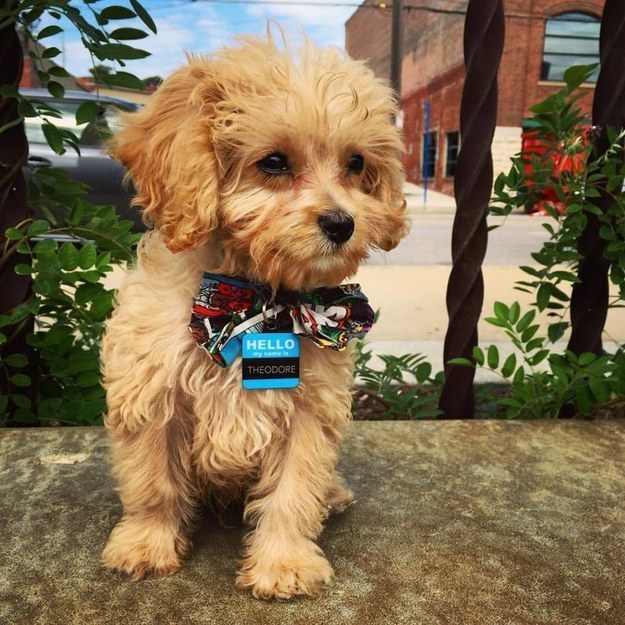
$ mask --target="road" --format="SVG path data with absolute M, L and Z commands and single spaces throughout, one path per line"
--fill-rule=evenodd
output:
M 450 214 L 418 214 L 411 216 L 412 225 L 411 230 L 396 249 L 389 253 L 373 253 L 367 265 L 374 266 L 387 265 L 439 265 L 446 266 L 451 265 L 451 237 L 454 215 Z M 499 228 L 490 231 L 487 252 L 484 265 L 495 266 L 516 266 L 533 263 L 530 254 L 539 250 L 542 243 L 549 235 L 541 225 L 552 218 L 540 217 L 530 217 L 526 215 L 512 215 L 503 223 L 503 218 L 489 218 L 489 225 L 502 224 Z

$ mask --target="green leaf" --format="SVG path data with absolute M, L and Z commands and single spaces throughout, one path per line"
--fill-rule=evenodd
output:
M 12 384 L 19 387 L 26 387 L 30 386 L 31 382 L 31 378 L 27 375 L 23 374 L 13 374 L 9 379 Z
M 94 244 L 88 244 L 83 247 L 80 251 L 78 255 L 78 266 L 82 269 L 88 269 L 94 266 L 96 262 L 97 258 L 97 250 Z
M 501 302 L 497 301 L 494 304 L 494 312 L 497 318 L 506 321 L 508 320 L 509 309 L 508 306 Z
M 597 358 L 596 354 L 588 352 L 587 353 L 583 353 L 579 356 L 578 360 L 578 364 L 583 367 L 588 365 L 594 362 Z
M 524 343 L 528 343 L 534 336 L 539 329 L 539 325 L 535 325 L 528 327 L 521 335 L 521 341 Z
M 527 329 L 534 319 L 537 313 L 533 310 L 531 310 L 526 313 L 521 318 L 517 324 L 516 327 L 517 332 L 522 333 Z
M 100 106 L 98 102 L 92 101 L 86 101 L 81 103 L 77 110 L 75 114 L 76 124 L 81 125 L 93 121 L 97 116 L 100 110 Z
M 479 366 L 483 366 L 485 362 L 485 358 L 483 350 L 479 347 L 475 346 L 472 351 L 472 355 L 474 359 Z
M 97 385 L 101 382 L 98 373 L 92 372 L 85 372 L 80 374 L 77 378 L 77 382 L 78 386 L 85 387 Z
M 32 424 L 37 423 L 38 419 L 37 415 L 33 411 L 29 409 L 23 408 L 17 408 L 13 413 L 13 418 L 16 422 L 24 424 Z
M 11 398 L 12 402 L 18 407 L 23 408 L 30 409 L 32 405 L 31 399 L 24 395 L 16 393 L 12 393 Z M 0 409 L 0 414 L 2 412 Z
M 21 275 L 26 276 L 30 275 L 33 273 L 33 269 L 30 264 L 23 263 L 19 263 L 15 265 L 14 270 L 17 275 Z
M 34 248 L 35 255 L 42 255 L 51 253 L 55 252 L 58 248 L 58 244 L 55 240 L 50 238 L 47 238 L 37 243 Z
M 63 32 L 63 28 L 57 25 L 50 25 L 43 28 L 37 35 L 37 41 Z
M 18 241 L 24 238 L 24 233 L 20 230 L 13 227 L 9 227 L 5 232 L 5 237 L 9 240 Z
M 515 354 L 510 354 L 506 359 L 501 369 L 501 373 L 505 378 L 509 378 L 515 371 L 517 362 Z
M 48 231 L 50 227 L 48 222 L 45 220 L 35 220 L 29 227 L 26 234 L 30 237 L 36 237 Z
M 531 366 L 535 366 L 539 364 L 545 360 L 550 354 L 549 350 L 540 350 L 528 360 Z
M 97 319 L 101 319 L 108 315 L 112 311 L 113 305 L 113 298 L 111 293 L 105 293 L 94 298 L 90 309 L 91 314 Z
M 104 8 L 100 13 L 100 17 L 105 20 L 109 20 L 130 19 L 136 17 L 136 14 L 131 10 L 126 7 L 122 6 L 112 5 Z
M 525 372 L 524 367 L 520 366 L 516 371 L 513 378 L 513 383 L 515 386 L 519 386 L 523 384 L 525 380 Z
M 542 346 L 544 342 L 544 338 L 540 337 L 539 337 L 530 341 L 526 344 L 525 348 L 527 352 L 530 352 L 536 349 L 538 349 Z
M 499 364 L 499 353 L 497 347 L 494 345 L 489 345 L 487 352 L 487 362 L 490 369 L 496 370 Z
M 536 295 L 536 303 L 539 310 L 542 311 L 546 309 L 549 303 L 552 290 L 550 283 L 542 283 L 538 289 Z
M 142 91 L 145 87 L 142 81 L 134 75 L 130 73 L 119 71 L 106 77 L 106 82 L 111 85 L 130 89 L 134 89 Z
M 589 387 L 592 394 L 598 402 L 603 403 L 607 403 L 611 398 L 612 394 L 609 385 L 605 381 L 599 380 L 589 380 Z
M 61 247 L 58 255 L 61 266 L 65 271 L 73 271 L 78 267 L 79 259 L 79 253 L 74 244 L 70 242 L 66 242 Z
M 569 326 L 569 322 L 560 322 L 552 324 L 548 327 L 548 337 L 550 342 L 554 343 L 560 339 L 565 333 Z
M 104 252 L 99 254 L 96 262 L 96 268 L 100 270 L 104 270 L 110 266 L 112 256 L 111 252 Z
M 42 70 L 37 70 L 37 75 L 38 79 L 42 84 L 46 84 L 50 79 L 50 75 L 48 72 L 40 71 Z
M 46 48 L 43 52 L 41 56 L 45 59 L 50 59 L 60 55 L 62 52 L 59 48 L 55 47 L 49 47 L 51 48 Z
M 592 412 L 596 405 L 596 401 L 594 397 L 591 392 L 590 388 L 586 385 L 585 385 L 578 388 L 575 394 L 575 402 L 578 409 L 582 414 L 588 414 Z
M 45 122 L 40 125 L 47 142 L 54 152 L 61 155 L 65 153 L 63 138 L 63 134 L 61 133 L 60 129 L 48 122 Z
M 19 93 L 16 87 L 9 85 L 4 85 L 0 86 L 0 96 L 6 98 L 10 98 L 19 99 Z
M 47 71 L 50 75 L 63 78 L 64 77 L 69 77 L 71 76 L 68 71 L 64 68 L 60 66 L 50 66 Z
M 448 364 L 453 365 L 463 366 L 470 367 L 474 367 L 474 363 L 468 359 L 464 358 L 455 358 L 448 361 Z
M 83 284 L 78 287 L 75 292 L 75 299 L 77 304 L 82 305 L 92 301 L 96 297 L 102 293 L 104 286 L 99 283 L 94 284 Z
M 97 271 L 88 271 L 80 273 L 80 278 L 84 281 L 90 283 L 98 283 L 100 279 L 100 273 Z
M 31 103 L 27 99 L 23 99 L 19 101 L 18 108 L 19 113 L 23 116 L 27 118 L 31 118 L 39 116 L 37 112 Z
M 508 320 L 512 326 L 513 325 L 516 324 L 519 319 L 520 315 L 520 307 L 519 303 L 515 301 L 512 304 L 509 309 L 508 316 Z
M 146 26 L 155 34 L 157 34 L 157 29 L 155 24 L 152 18 L 149 14 L 140 3 L 136 0 L 130 0 L 130 2 L 137 15 Z
M 23 354 L 16 353 L 8 356 L 2 359 L 2 362 L 6 365 L 13 368 L 22 368 L 28 365 L 28 358 Z
M 98 58 L 114 60 L 136 60 L 145 58 L 151 55 L 149 52 L 123 44 L 113 44 L 109 43 L 98 47 L 97 54 Z
M 141 30 L 133 28 L 123 27 L 125 28 L 114 29 L 110 34 L 110 38 L 118 40 L 135 40 L 142 39 L 148 37 L 147 33 Z
M 497 317 L 486 317 L 484 320 L 491 325 L 498 327 L 502 327 L 504 328 L 508 327 L 508 323 L 507 320 L 501 319 Z

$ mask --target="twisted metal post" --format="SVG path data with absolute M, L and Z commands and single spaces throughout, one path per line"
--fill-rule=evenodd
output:
M 6 314 L 31 297 L 31 277 L 15 274 L 15 265 L 19 263 L 30 263 L 29 258 L 17 252 L 5 237 L 6 229 L 23 221 L 32 215 L 27 203 L 26 188 L 22 168 L 27 161 L 28 147 L 23 124 L 20 120 L 16 100 L 0 97 L 0 127 L 9 125 L 0 135 L 0 314 Z M 23 69 L 23 53 L 14 22 L 0 29 L 0 84 L 18 87 Z M 10 340 L 3 348 L 10 353 L 20 353 L 29 356 L 29 364 L 24 372 L 34 375 L 35 365 L 32 355 L 32 348 L 26 343 L 26 337 L 32 330 L 32 318 L 17 326 L 4 327 L 2 331 Z M 4 368 L 0 373 L 0 395 L 15 391 L 34 399 L 34 386 L 28 389 L 14 388 Z M 0 1 L 0 8 L 12 8 L 13 0 Z
M 474 368 L 447 364 L 450 359 L 460 357 L 472 359 L 472 348 L 478 344 L 477 326 L 483 303 L 483 278 L 481 269 L 487 246 L 486 212 L 491 194 L 493 175 L 491 145 L 496 124 L 498 99 L 497 76 L 502 55 L 505 35 L 505 20 L 502 0 L 470 0 L 467 10 L 464 35 L 466 77 L 463 91 L 460 116 L 461 149 L 458 158 L 454 186 L 457 208 L 452 234 L 452 267 L 447 290 L 447 306 L 449 322 L 444 344 L 445 381 L 439 405 L 445 419 L 474 417 L 475 402 L 473 388 Z
M 578 242 L 578 250 L 583 257 L 578 268 L 579 283 L 574 284 L 571 301 L 571 319 L 572 331 L 568 348 L 578 355 L 585 352 L 602 353 L 602 334 L 607 316 L 609 297 L 609 284 L 608 275 L 610 263 L 604 256 L 605 242 L 599 235 L 601 222 L 595 214 L 588 214 L 587 224 Z M 593 105 L 593 123 L 601 127 L 601 134 L 597 142 L 596 159 L 609 149 L 607 126 L 620 130 L 625 126 L 625 24 L 625 2 L 621 0 L 606 0 L 602 20 L 600 38 L 600 50 L 601 68 L 596 88 Z M 601 196 L 594 202 L 603 212 L 607 211 L 612 201 L 608 193 L 600 190 Z

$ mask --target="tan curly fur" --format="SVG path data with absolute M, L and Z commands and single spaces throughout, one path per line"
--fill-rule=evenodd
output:
M 354 273 L 371 248 L 392 249 L 406 232 L 402 191 L 401 138 L 393 122 L 395 106 L 391 91 L 363 65 L 334 50 L 321 50 L 307 43 L 295 52 L 280 47 L 270 38 L 246 39 L 207 58 L 194 57 L 167 79 L 145 108 L 127 117 L 127 126 L 112 140 L 111 151 L 125 164 L 138 192 L 135 202 L 155 227 L 141 242 L 136 266 L 127 273 L 105 336 L 102 358 L 109 405 L 106 425 L 113 441 L 112 464 L 123 508 L 123 518 L 113 530 L 103 554 L 104 564 L 139 579 L 148 574 L 167 575 L 178 569 L 189 546 L 189 531 L 198 506 L 208 493 L 221 497 L 243 495 L 245 520 L 251 525 L 236 583 L 262 598 L 287 598 L 302 594 L 314 595 L 332 579 L 332 569 L 315 541 L 329 510 L 341 510 L 353 500 L 334 469 L 342 430 L 350 418 L 352 367 L 350 353 L 318 348 L 309 340 L 301 340 L 301 382 L 297 389 L 252 391 L 242 389 L 240 366 L 218 368 L 186 329 L 203 271 L 242 276 L 293 289 L 336 285 Z M 319 228 L 319 216 L 335 209 L 349 213 L 356 224 L 352 237 L 341 246 L 333 245 Z M 290 173 L 276 176 L 261 171 L 257 162 L 275 151 L 289 155 Z M 352 154 L 363 155 L 364 171 L 354 173 L 345 166 Z

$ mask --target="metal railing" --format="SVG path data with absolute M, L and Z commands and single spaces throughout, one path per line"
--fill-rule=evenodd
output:
M 464 45 L 466 76 L 461 104 L 460 125 L 463 144 L 458 158 L 455 185 L 457 207 L 452 236 L 452 266 L 447 293 L 449 323 L 445 339 L 444 355 L 445 363 L 454 358 L 472 358 L 472 349 L 479 343 L 477 326 L 483 305 L 483 288 L 482 265 L 487 245 L 486 213 L 493 181 L 491 145 L 497 118 L 497 76 L 503 50 L 505 23 L 502 0 L 469 0 L 465 24 Z M 571 301 L 571 336 L 568 348 L 578 355 L 584 352 L 600 353 L 602 349 L 602 335 L 608 311 L 608 262 L 604 257 L 604 243 L 599 235 L 599 220 L 591 215 L 577 245 L 583 257 L 578 270 L 579 282 L 574 285 Z M 625 125 L 625 9 L 624 0 L 606 0 L 600 30 L 600 51 L 601 67 L 593 103 L 593 123 L 602 129 L 598 154 L 608 149 L 607 126 L 622 129 Z M 445 364 L 446 379 L 441 395 L 440 406 L 445 418 L 473 418 L 475 405 L 473 385 L 475 372 L 474 368 Z M 609 198 L 605 192 L 598 202 L 599 208 L 607 209 Z M 568 416 L 565 409 L 561 416 Z

